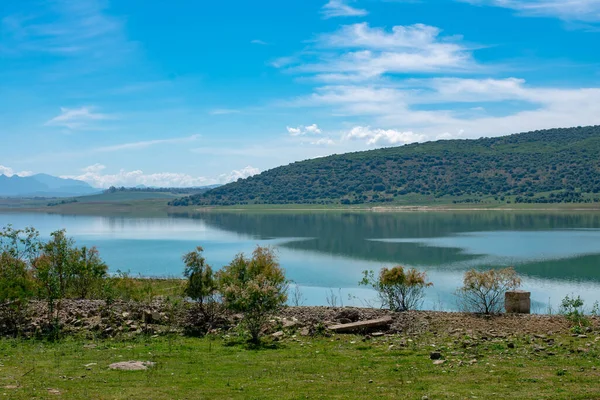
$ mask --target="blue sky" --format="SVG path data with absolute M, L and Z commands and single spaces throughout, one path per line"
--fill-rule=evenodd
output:
M 100 188 L 112 185 L 192 186 L 226 182 L 294 161 L 331 154 L 447 138 L 478 138 L 546 128 L 600 124 L 600 0 L 230 0 L 226 1 L 58 0 L 24 0 L 4 2 L 0 11 L 0 173 L 25 175 L 40 172 L 82 179 Z

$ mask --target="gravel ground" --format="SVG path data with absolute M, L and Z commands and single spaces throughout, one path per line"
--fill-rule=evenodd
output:
M 426 333 L 459 335 L 463 334 L 498 337 L 528 334 L 551 334 L 569 333 L 570 325 L 564 317 L 559 315 L 543 315 L 505 314 L 489 317 L 457 312 L 414 311 L 399 313 L 380 309 L 362 308 L 304 307 L 286 307 L 277 315 L 273 317 L 272 329 L 291 328 L 312 332 L 336 324 L 370 320 L 387 316 L 392 316 L 392 323 L 384 331 L 410 335 Z M 107 307 L 103 301 L 83 300 L 62 301 L 60 308 L 60 324 L 64 333 L 80 333 L 107 336 L 122 334 L 150 333 L 159 334 L 168 331 L 182 331 L 198 320 L 197 315 L 189 305 L 172 308 L 168 304 L 158 301 L 150 303 L 119 302 Z M 41 330 L 47 323 L 47 311 L 46 304 L 42 302 L 32 302 L 27 317 L 22 323 L 22 334 L 31 335 Z M 240 319 L 241 315 L 231 315 L 221 319 L 220 327 L 227 329 L 235 325 Z M 600 318 L 590 317 L 592 323 L 588 331 L 600 331 Z M 0 317 L 0 333 L 8 334 L 8 325 Z

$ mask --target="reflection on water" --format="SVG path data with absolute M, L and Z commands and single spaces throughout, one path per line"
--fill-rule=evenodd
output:
M 590 304 L 600 298 L 600 215 L 591 213 L 450 212 L 445 213 L 231 213 L 177 214 L 162 218 L 145 218 L 70 216 L 35 214 L 0 214 L 0 225 L 11 223 L 17 227 L 35 226 L 47 237 L 52 230 L 65 229 L 82 245 L 96 245 L 112 270 L 128 270 L 136 274 L 160 276 L 180 276 L 182 271 L 181 255 L 199 245 L 203 245 L 208 262 L 218 269 L 227 263 L 240 251 L 248 253 L 258 244 L 276 246 L 289 278 L 301 286 L 307 304 L 326 304 L 326 297 L 332 287 L 340 303 L 362 305 L 373 293 L 357 286 L 363 270 L 399 264 L 425 270 L 435 286 L 427 292 L 425 308 L 455 309 L 453 293 L 461 283 L 463 273 L 466 269 L 513 265 L 524 276 L 525 288 L 531 290 L 534 307 L 542 313 L 550 302 L 555 307 L 566 294 L 578 293 Z

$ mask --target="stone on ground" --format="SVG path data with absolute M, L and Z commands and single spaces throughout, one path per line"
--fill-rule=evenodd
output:
M 125 362 L 120 362 L 114 363 L 109 365 L 109 368 L 115 370 L 122 370 L 131 371 L 142 370 L 146 370 L 150 367 L 154 366 L 155 364 L 154 362 L 142 361 L 127 361 Z

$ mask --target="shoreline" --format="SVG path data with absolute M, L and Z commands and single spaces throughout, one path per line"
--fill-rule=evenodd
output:
M 342 213 L 399 213 L 455 213 L 469 212 L 478 213 L 482 212 L 539 213 L 600 213 L 600 205 L 585 207 L 570 205 L 551 207 L 509 207 L 494 205 L 487 207 L 466 207 L 446 205 L 405 205 L 397 206 L 345 207 L 308 207 L 299 205 L 279 206 L 268 205 L 252 206 L 226 206 L 204 207 L 191 206 L 185 207 L 170 207 L 164 206 L 148 207 L 144 205 L 115 203 L 99 203 L 97 204 L 80 204 L 52 207 L 0 207 L 0 213 L 10 214 L 15 213 L 25 213 L 71 215 L 110 216 L 157 217 L 182 216 L 209 213 Z
M 340 323 L 359 322 L 388 317 L 392 320 L 387 327 L 374 329 L 389 334 L 421 335 L 427 333 L 458 333 L 498 337 L 529 335 L 571 334 L 571 326 L 566 317 L 560 314 L 510 314 L 482 315 L 457 311 L 441 311 L 419 310 L 399 312 L 375 308 L 315 306 L 286 306 L 272 315 L 264 333 L 269 335 L 279 331 L 292 331 L 304 336 L 311 336 L 318 332 L 327 332 L 329 327 Z M 133 337 L 140 334 L 160 335 L 174 332 L 184 334 L 204 329 L 208 332 L 235 333 L 242 315 L 224 312 L 217 313 L 216 323 L 208 327 L 193 303 L 186 301 L 174 305 L 163 299 L 155 299 L 151 302 L 119 300 L 108 306 L 104 300 L 77 300 L 65 299 L 60 302 L 58 321 L 64 336 L 76 335 L 112 337 L 116 336 Z M 35 300 L 28 303 L 28 310 L 21 334 L 26 337 L 35 337 L 42 328 L 48 324 L 47 303 Z M 590 324 L 585 333 L 600 332 L 600 317 L 589 315 Z M 366 334 L 369 330 L 358 330 L 354 333 Z M 11 335 L 2 331 L 1 336 Z

